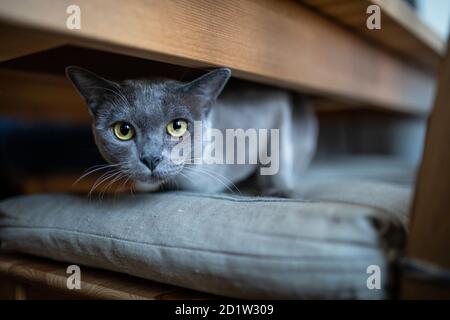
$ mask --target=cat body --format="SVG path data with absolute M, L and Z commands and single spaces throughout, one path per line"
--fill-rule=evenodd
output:
M 275 192 L 286 192 L 293 187 L 292 174 L 293 158 L 289 151 L 293 148 L 291 128 L 291 100 L 288 93 L 280 90 L 272 90 L 264 91 L 251 89 L 238 92 L 226 92 L 221 95 L 211 110 L 206 121 L 206 127 L 211 127 L 220 130 L 226 139 L 226 129 L 238 128 L 244 131 L 256 129 L 280 129 L 279 140 L 280 154 L 277 160 L 278 172 L 272 175 L 261 175 L 259 171 L 260 164 L 228 164 L 224 163 L 218 164 L 194 164 L 184 173 L 190 178 L 176 177 L 175 183 L 183 189 L 201 191 L 219 192 L 225 188 L 234 190 L 230 182 L 235 184 L 244 180 L 256 173 L 257 188 L 266 193 Z M 268 145 L 246 144 L 247 149 L 245 153 L 252 154 L 265 153 L 270 154 L 270 136 L 268 136 Z M 209 155 L 203 153 L 203 162 L 207 162 Z M 234 145 L 234 152 L 236 155 L 238 146 Z M 258 148 L 265 148 L 259 151 Z M 271 160 L 275 161 L 273 156 Z
M 107 162 L 118 167 L 129 178 L 135 181 L 140 190 L 153 191 L 162 187 L 212 193 L 236 190 L 235 184 L 256 175 L 257 188 L 267 194 L 289 194 L 294 184 L 294 162 L 305 168 L 313 156 L 317 131 L 315 119 L 307 106 L 301 101 L 294 105 L 295 98 L 287 91 L 256 86 L 232 88 L 222 91 L 231 74 L 229 69 L 216 69 L 188 83 L 171 80 L 128 80 L 121 83 L 112 82 L 79 67 L 68 67 L 66 73 L 85 100 L 94 119 L 93 128 L 95 140 L 100 152 Z M 173 150 L 179 146 L 181 140 L 194 143 L 186 149 L 190 152 L 182 158 L 173 159 Z M 300 129 L 304 137 L 296 137 L 292 114 L 293 106 L 301 116 Z M 246 161 L 237 161 L 239 152 L 243 153 Z M 217 156 L 218 151 L 224 152 L 222 159 Z

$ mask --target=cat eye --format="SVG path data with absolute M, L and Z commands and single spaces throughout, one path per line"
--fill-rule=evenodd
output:
M 129 123 L 123 122 L 116 122 L 113 127 L 113 131 L 115 135 L 119 140 L 126 141 L 130 140 L 134 137 L 135 133 L 134 129 L 133 128 Z
M 187 128 L 188 124 L 186 120 L 180 119 L 176 119 L 168 123 L 167 127 L 167 133 L 171 135 L 173 137 L 181 137 L 187 130 Z

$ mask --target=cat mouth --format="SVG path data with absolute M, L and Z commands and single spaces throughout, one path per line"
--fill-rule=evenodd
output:
M 140 175 L 136 175 L 133 180 L 137 180 L 141 182 L 152 183 L 159 182 L 163 182 L 168 179 L 172 177 L 171 176 L 158 174 L 150 173 L 152 174 Z
M 168 172 L 153 172 L 149 174 L 137 175 L 136 174 L 135 180 L 142 181 L 140 182 L 155 183 L 161 183 L 170 179 L 177 175 L 181 170 L 182 169 L 179 169 Z

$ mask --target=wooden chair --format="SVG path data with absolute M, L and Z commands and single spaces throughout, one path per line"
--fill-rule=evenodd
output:
M 430 263 L 441 268 L 450 275 L 450 134 L 450 49 L 446 56 L 442 62 L 440 70 L 439 84 L 433 110 L 429 119 L 424 155 L 419 173 L 411 219 L 407 253 L 410 258 Z M 414 278 L 405 276 L 402 297 L 407 298 L 450 298 L 450 281 L 433 283 L 426 279 Z

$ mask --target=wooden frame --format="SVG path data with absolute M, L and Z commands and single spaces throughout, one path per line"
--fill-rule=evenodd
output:
M 430 70 L 437 70 L 439 66 L 440 60 L 445 52 L 445 44 L 435 31 L 423 22 L 406 2 L 394 0 L 305 0 L 303 2 L 325 15 L 340 23 L 360 35 L 380 45 L 406 59 L 419 64 Z M 381 29 L 374 31 L 366 28 L 367 8 L 371 5 L 376 5 L 380 7 L 381 11 Z
M 64 43 L 112 51 L 154 60 L 196 67 L 228 66 L 233 69 L 235 76 L 333 97 L 337 97 L 362 103 L 406 112 L 426 114 L 430 108 L 434 91 L 434 73 L 392 55 L 381 48 L 374 46 L 358 36 L 312 11 L 300 3 L 292 1 L 264 0 L 194 1 L 185 0 L 165 1 L 117 1 L 113 4 L 98 0 L 81 0 L 77 3 L 82 9 L 82 30 L 70 30 L 66 28 L 66 7 L 73 3 L 68 0 L 61 1 L 49 0 L 34 1 L 30 0 L 5 0 L 0 3 L 0 20 L 3 28 L 29 28 L 30 35 L 38 32 Z M 3 55 L 3 59 L 7 59 L 13 55 Z
M 67 285 L 68 276 L 67 271 L 68 264 L 35 257 L 20 255 L 0 254 L 0 299 L 26 300 L 31 299 L 107 299 L 140 300 L 203 299 L 214 299 L 218 297 L 213 295 L 133 277 L 128 275 L 107 271 L 101 271 L 83 266 L 82 276 L 82 285 L 80 289 L 68 290 Z
M 430 263 L 445 270 L 450 270 L 450 172 L 449 164 L 450 158 L 450 147 L 449 143 L 450 133 L 450 41 L 446 59 L 442 62 L 439 85 L 434 108 L 429 121 L 423 161 L 420 169 L 412 213 L 408 243 L 408 253 L 409 257 L 426 263 Z M 450 299 L 450 286 L 444 286 L 414 279 L 406 278 L 404 282 L 403 294 L 404 298 L 419 298 L 424 299 L 443 298 Z

